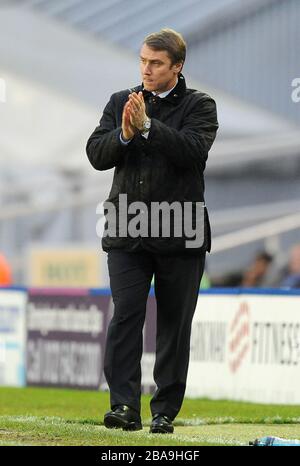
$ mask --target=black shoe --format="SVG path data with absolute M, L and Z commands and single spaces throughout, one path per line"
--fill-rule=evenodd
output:
M 172 422 L 167 415 L 156 413 L 153 417 L 150 428 L 150 433 L 173 433 L 174 429 Z
M 125 430 L 133 431 L 142 429 L 141 418 L 138 412 L 129 407 L 125 405 L 117 405 L 112 410 L 105 414 L 104 419 L 104 423 L 105 427 L 110 428 L 121 428 Z

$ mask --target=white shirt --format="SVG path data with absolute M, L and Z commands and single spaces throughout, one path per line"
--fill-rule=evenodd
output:
M 175 84 L 171 89 L 166 91 L 159 94 L 158 94 L 154 91 L 152 91 L 153 96 L 154 95 L 157 95 L 158 97 L 163 98 L 167 96 L 176 86 L 178 82 L 178 77 L 177 80 Z

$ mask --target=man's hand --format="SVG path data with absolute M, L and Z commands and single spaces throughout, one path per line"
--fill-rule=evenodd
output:
M 130 102 L 128 100 L 125 105 L 123 110 L 122 119 L 122 135 L 125 140 L 129 140 L 134 137 L 136 130 L 136 128 L 132 125 L 130 120 L 131 118 Z
M 143 128 L 144 123 L 147 118 L 147 116 L 145 110 L 145 105 L 143 95 L 141 91 L 138 94 L 134 92 L 133 93 L 129 95 L 130 123 L 136 128 L 141 131 Z

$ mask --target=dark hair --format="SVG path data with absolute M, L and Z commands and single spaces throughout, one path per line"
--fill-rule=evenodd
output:
M 256 253 L 256 260 L 264 260 L 266 262 L 271 263 L 273 260 L 273 256 L 268 253 L 264 251 L 263 251 Z
M 186 54 L 186 44 L 181 34 L 172 29 L 168 28 L 162 28 L 159 32 L 155 32 L 150 34 L 146 36 L 143 42 L 145 44 L 152 49 L 160 51 L 165 50 L 168 54 L 171 61 L 172 65 L 179 63 L 183 65 L 185 60 Z

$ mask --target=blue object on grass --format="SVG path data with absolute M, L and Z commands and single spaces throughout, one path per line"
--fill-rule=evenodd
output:
M 294 439 L 286 439 L 278 437 L 270 436 L 266 436 L 255 440 L 254 442 L 249 442 L 249 445 L 256 446 L 300 446 L 300 440 Z

